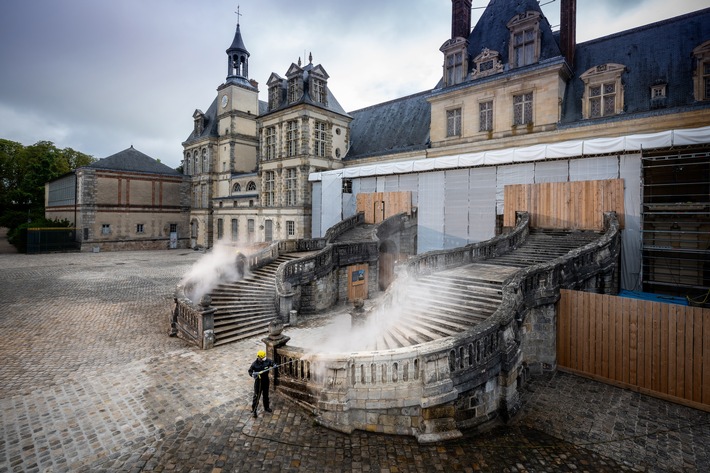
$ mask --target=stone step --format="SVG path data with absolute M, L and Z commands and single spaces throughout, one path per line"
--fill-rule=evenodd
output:
M 274 313 L 270 314 L 266 313 L 258 317 L 247 320 L 242 319 L 229 321 L 220 321 L 219 325 L 216 320 L 214 330 L 216 335 L 218 334 L 222 336 L 231 333 L 247 331 L 258 328 L 259 329 L 264 329 L 274 319 L 276 314 Z

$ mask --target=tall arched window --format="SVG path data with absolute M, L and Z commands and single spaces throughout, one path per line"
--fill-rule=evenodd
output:
M 199 168 L 198 155 L 197 151 L 194 151 L 193 156 L 193 172 L 194 174 L 198 174 L 199 172 Z
M 249 181 L 249 182 L 247 185 L 247 191 L 256 191 L 256 186 L 254 182 L 255 181 Z
M 241 192 L 241 185 L 238 183 L 233 184 L 232 193 L 236 193 Z
M 203 148 L 202 153 L 202 172 L 205 173 L 209 172 L 207 154 L 207 150 Z

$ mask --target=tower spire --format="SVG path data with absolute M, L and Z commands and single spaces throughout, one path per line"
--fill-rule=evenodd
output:
M 239 5 L 236 12 L 237 18 L 237 22 L 235 35 L 232 44 L 226 51 L 228 58 L 228 69 L 227 80 L 238 78 L 244 79 L 248 81 L 248 59 L 250 55 L 245 46 L 242 37 L 240 29 L 240 17 L 242 16 Z

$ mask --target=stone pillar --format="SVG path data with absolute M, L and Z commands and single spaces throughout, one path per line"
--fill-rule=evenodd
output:
M 368 313 L 364 308 L 364 302 L 362 298 L 357 298 L 353 300 L 353 308 L 350 312 L 351 320 L 351 328 L 361 327 L 366 323 Z
M 170 316 L 170 324 L 169 337 L 176 337 L 178 334 L 177 322 L 178 316 L 178 300 L 176 296 L 174 296 L 174 307 L 172 312 Z
M 200 299 L 200 311 L 201 315 L 200 326 L 200 333 L 202 334 L 201 347 L 204 350 L 213 348 L 215 339 L 214 330 L 214 314 L 217 310 L 211 306 L 211 297 L 207 294 Z
M 291 338 L 282 334 L 283 328 L 283 322 L 278 317 L 269 324 L 269 335 L 261 341 L 265 343 L 265 349 L 267 358 L 271 359 L 276 363 L 278 363 L 276 356 L 278 348 L 285 346 L 290 339 Z M 273 375 L 273 390 L 279 383 L 278 368 L 272 369 Z

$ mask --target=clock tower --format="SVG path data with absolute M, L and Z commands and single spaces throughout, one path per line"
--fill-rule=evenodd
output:
M 215 170 L 219 175 L 219 180 L 229 180 L 232 173 L 252 172 L 256 170 L 257 131 L 256 119 L 259 113 L 258 84 L 248 78 L 248 63 L 250 55 L 245 46 L 243 41 L 239 22 L 237 22 L 235 35 L 231 45 L 226 51 L 227 55 L 227 74 L 226 81 L 218 87 L 217 108 L 218 134 L 219 138 L 218 157 Z M 225 194 L 219 195 L 228 195 L 229 191 L 225 189 Z

